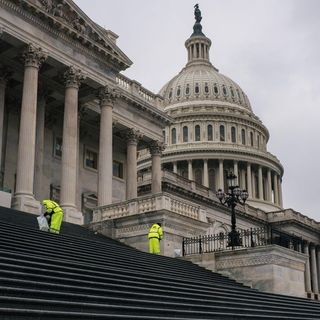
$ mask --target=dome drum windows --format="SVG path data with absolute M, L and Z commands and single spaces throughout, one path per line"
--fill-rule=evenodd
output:
M 183 142 L 188 142 L 188 128 L 189 127 L 185 126 L 183 128 Z
M 208 141 L 213 141 L 213 127 L 211 124 L 207 126 L 207 137 Z
M 219 90 L 217 84 L 214 84 L 214 89 L 213 87 L 214 91 L 214 94 L 217 96 L 219 94 Z
M 233 125 L 231 128 L 231 141 L 232 143 L 236 143 L 236 129 Z
M 187 96 L 188 95 L 190 94 L 190 87 L 188 83 L 186 86 L 185 92 Z
M 224 125 L 220 125 L 219 129 L 220 137 L 220 141 L 223 142 L 225 141 L 225 127 Z
M 246 136 L 245 129 L 242 129 L 241 132 L 241 143 L 244 145 L 246 145 Z
M 207 82 L 206 82 L 204 87 L 204 91 L 206 95 L 207 97 L 209 93 L 209 87 Z
M 254 146 L 253 132 L 250 132 L 250 145 L 253 146 Z
M 171 144 L 176 144 L 177 140 L 176 142 L 176 128 L 172 128 L 171 133 Z
M 169 94 L 169 99 L 171 99 L 172 98 L 173 90 L 171 87 Z
M 180 98 L 181 91 L 180 86 L 178 86 L 176 94 L 178 98 L 179 96 Z
M 196 125 L 195 128 L 195 141 L 200 141 L 201 139 L 200 125 Z
M 228 93 L 227 95 L 227 90 L 224 84 L 222 87 L 222 90 L 224 97 L 227 97 Z

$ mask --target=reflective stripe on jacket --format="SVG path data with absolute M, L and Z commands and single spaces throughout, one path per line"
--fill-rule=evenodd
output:
M 161 227 L 157 224 L 153 224 L 149 231 L 148 237 L 149 239 L 152 238 L 156 238 L 161 240 L 163 236 L 163 231 Z

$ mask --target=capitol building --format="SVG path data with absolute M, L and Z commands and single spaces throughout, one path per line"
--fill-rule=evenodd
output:
M 143 251 L 148 251 L 147 234 L 152 223 L 161 221 L 164 232 L 161 248 L 162 255 L 189 259 L 211 270 L 220 272 L 260 290 L 318 299 L 320 275 L 320 227 L 318 222 L 293 209 L 283 208 L 282 181 L 284 169 L 279 159 L 268 151 L 269 131 L 255 113 L 248 96 L 236 82 L 223 74 L 211 63 L 210 54 L 211 41 L 202 29 L 200 8 L 195 5 L 195 22 L 190 21 L 191 36 L 185 41 L 187 62 L 184 68 L 164 85 L 158 93 L 152 92 L 136 81 L 121 74 L 134 63 L 117 45 L 118 35 L 94 22 L 71 0 L 0 0 L 0 205 L 35 214 L 40 214 L 41 200 L 49 198 L 59 202 L 64 211 L 64 221 L 82 225 Z M 217 196 L 217 191 L 228 193 L 230 172 L 236 176 L 235 184 L 248 195 L 245 203 L 240 201 L 235 209 L 236 230 L 243 238 L 235 250 L 228 245 L 228 235 L 235 225 L 234 217 L 230 209 Z M 199 250 L 194 252 L 187 245 L 192 239 L 202 239 L 195 243 Z M 211 248 L 209 244 L 213 238 L 218 247 Z M 248 244 L 243 240 L 249 235 Z

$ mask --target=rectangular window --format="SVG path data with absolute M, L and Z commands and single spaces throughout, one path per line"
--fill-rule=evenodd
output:
M 96 170 L 98 169 L 98 153 L 89 149 L 86 148 L 85 150 L 85 154 L 84 163 L 86 168 L 90 168 Z
M 61 158 L 62 156 L 62 138 L 60 137 L 55 137 L 54 140 L 54 148 L 53 153 L 55 157 Z
M 123 165 L 122 163 L 117 161 L 113 161 L 113 176 L 116 177 L 123 179 Z

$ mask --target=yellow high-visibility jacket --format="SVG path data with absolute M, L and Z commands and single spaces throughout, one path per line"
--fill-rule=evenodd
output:
M 42 202 L 45 207 L 47 212 L 51 215 L 50 228 L 50 232 L 59 234 L 63 217 L 63 211 L 61 207 L 54 201 L 50 200 L 43 200 Z
M 149 239 L 152 238 L 156 238 L 160 240 L 162 239 L 163 235 L 163 231 L 161 227 L 156 223 L 154 224 L 153 224 L 149 231 L 148 237 Z

